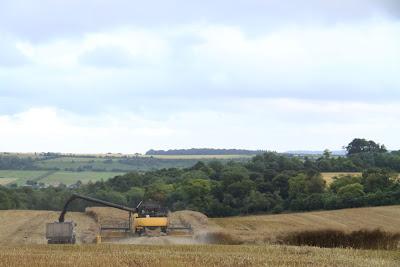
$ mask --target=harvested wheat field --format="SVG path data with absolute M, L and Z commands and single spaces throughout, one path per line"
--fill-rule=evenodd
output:
M 289 233 L 307 230 L 319 230 L 330 229 L 346 231 L 352 231 L 362 229 L 380 229 L 390 232 L 398 232 L 398 225 L 400 225 L 400 206 L 379 207 L 348 209 L 327 211 L 269 215 L 242 216 L 222 218 L 208 218 L 199 212 L 187 211 L 172 212 L 169 217 L 174 224 L 190 224 L 193 229 L 193 237 L 171 236 L 128 238 L 117 240 L 119 236 L 112 241 L 117 243 L 138 244 L 191 244 L 224 243 L 232 244 L 241 243 L 268 243 L 279 241 L 280 237 Z M 36 211 L 9 210 L 0 212 L 0 244 L 46 244 L 45 233 L 45 224 L 57 220 L 59 212 L 47 211 Z M 117 225 L 127 224 L 128 213 L 112 208 L 100 207 L 87 208 L 86 213 L 72 212 L 67 213 L 66 220 L 74 220 L 77 224 L 77 239 L 79 243 L 92 243 L 99 231 L 99 225 Z
M 229 233 L 235 238 L 246 243 L 252 243 L 273 242 L 282 235 L 299 231 L 332 229 L 346 231 L 352 231 L 362 229 L 374 229 L 378 228 L 390 232 L 399 232 L 400 218 L 400 205 L 390 206 L 364 208 L 359 208 L 338 210 L 284 214 L 270 215 L 240 216 L 234 217 L 209 219 L 210 224 L 215 224 L 223 229 L 224 232 Z
M 103 245 L 66 245 L 62 246 L 58 245 L 49 246 L 45 245 L 14 246 L 0 247 L 0 266 L 19 266 L 23 267 L 56 266 L 143 266 L 190 266 L 194 267 L 215 266 L 290 266 L 400 266 L 400 251 L 379 251 L 344 249 L 326 249 L 307 247 L 276 246 L 268 245 L 259 246 L 243 245 L 239 246 L 207 245 L 178 245 L 162 246 L 101 244 Z
M 322 178 L 326 181 L 327 185 L 331 184 L 333 182 L 333 178 L 335 177 L 348 176 L 346 175 L 355 176 L 360 176 L 363 174 L 360 172 L 321 172 Z M 398 174 L 398 178 L 400 179 L 400 174 Z
M 112 244 L 82 244 L 93 240 L 98 231 L 97 221 L 107 223 L 120 223 L 126 220 L 126 212 L 119 213 L 115 209 L 101 208 L 91 208 L 85 213 L 69 212 L 66 220 L 74 220 L 77 224 L 78 245 L 45 245 L 45 223 L 55 221 L 60 213 L 48 211 L 0 211 L 0 266 L 131 266 L 262 266 L 400 266 L 400 253 L 399 249 L 389 250 L 364 250 L 299 246 L 290 246 L 262 244 L 264 242 L 270 242 L 280 234 L 300 230 L 331 229 L 354 230 L 362 228 L 381 228 L 388 231 L 396 231 L 400 221 L 400 206 L 381 207 L 289 214 L 238 217 L 210 219 L 199 212 L 183 211 L 170 214 L 170 218 L 176 222 L 190 223 L 194 229 L 194 236 L 188 238 L 168 236 L 152 237 L 131 237 L 117 241 Z M 248 243 L 239 245 L 212 245 L 207 243 L 219 243 L 223 244 Z
M 325 180 L 328 185 L 333 182 L 333 178 L 347 175 L 354 176 L 360 176 L 363 174 L 360 172 L 322 172 L 321 174 L 323 179 Z
M 16 210 L 4 210 L 0 212 L 0 245 L 19 244 L 43 244 L 47 243 L 45 236 L 45 231 L 46 223 L 58 220 L 59 212 L 49 211 L 38 211 Z M 69 212 L 67 215 L 67 220 L 72 220 L 77 223 L 76 234 L 77 232 L 77 243 L 92 243 L 98 231 L 98 227 L 95 221 L 84 213 L 74 212 Z

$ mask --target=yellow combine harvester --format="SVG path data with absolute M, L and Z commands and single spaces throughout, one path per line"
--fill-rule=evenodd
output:
M 145 234 L 149 231 L 159 230 L 160 232 L 167 233 L 167 229 L 169 225 L 168 214 L 167 210 L 163 208 L 158 204 L 150 201 L 146 202 L 141 201 L 136 208 L 137 212 L 133 214 L 133 228 L 135 232 L 141 235 Z
M 65 222 L 65 215 L 67 212 L 69 204 L 74 200 L 81 199 L 106 206 L 126 211 L 129 213 L 128 227 L 117 227 L 113 226 L 107 227 L 102 227 L 101 230 L 114 230 L 127 232 L 138 235 L 145 235 L 149 233 L 155 234 L 153 233 L 159 234 L 163 233 L 168 234 L 175 230 L 185 230 L 191 233 L 191 227 L 183 226 L 172 226 L 169 221 L 168 216 L 168 211 L 160 206 L 159 204 L 150 201 L 146 202 L 141 201 L 136 208 L 132 208 L 117 204 L 89 197 L 76 194 L 73 194 L 65 204 L 57 222 L 46 224 L 46 236 L 49 244 L 75 243 L 75 233 L 74 229 L 75 223 L 71 222 Z

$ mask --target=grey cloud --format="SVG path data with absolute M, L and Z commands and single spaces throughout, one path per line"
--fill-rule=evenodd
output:
M 107 69 L 90 76 L 93 72 L 82 74 L 80 68 L 63 73 L 38 66 L 28 70 L 0 72 L 0 90 L 2 96 L 15 100 L 2 102 L 0 110 L 15 110 L 15 107 L 44 106 L 56 106 L 64 109 L 82 112 L 95 112 L 115 107 L 134 110 L 140 112 L 157 111 L 161 114 L 179 110 L 199 108 L 215 108 L 219 105 L 209 105 L 210 101 L 222 102 L 240 98 L 264 98 L 327 99 L 341 101 L 362 101 L 371 102 L 400 100 L 399 80 L 385 72 L 385 66 L 374 65 L 368 66 L 369 70 L 350 69 L 343 71 L 345 64 L 336 67 L 329 64 L 328 69 L 317 68 L 305 73 L 305 79 L 297 79 L 292 77 L 300 72 L 289 65 L 282 73 L 277 72 L 270 66 L 270 74 L 262 64 L 245 68 L 231 70 L 231 66 L 222 66 L 212 61 L 204 63 L 201 57 L 197 57 L 191 53 L 191 47 L 205 41 L 187 33 L 170 37 L 168 41 L 172 51 L 165 65 L 161 62 L 156 66 L 151 66 L 119 47 L 99 47 L 82 55 L 78 60 L 86 65 L 104 68 L 125 68 L 115 71 Z M 217 23 L 236 24 L 245 27 L 253 24 L 261 29 L 285 22 L 323 20 L 332 22 L 349 19 L 358 19 L 371 16 L 377 11 L 387 12 L 396 10 L 399 2 L 364 0 L 343 1 L 314 0 L 306 1 L 258 1 L 254 0 L 222 1 L 213 2 L 207 1 L 163 1 L 150 3 L 119 0 L 113 1 L 79 1 L 75 0 L 49 1 L 24 1 L 16 0 L 0 2 L 0 25 L 8 30 L 18 32 L 26 37 L 39 39 L 66 34 L 74 34 L 126 24 L 146 25 L 140 29 L 150 29 L 155 26 L 190 22 L 203 19 Z M 0 60 L 9 65 L 22 64 L 23 60 L 15 49 L 7 45 L 0 54 Z M 223 85 L 214 83 L 208 78 L 214 73 L 226 72 L 230 83 Z M 20 12 L 22 16 L 14 16 Z
M 388 1 L 383 1 L 383 4 L 385 4 L 381 7 L 384 8 L 387 13 L 392 15 L 398 18 L 400 18 L 400 1 L 396 0 L 386 0 Z
M 314 0 L 302 1 L 262 0 L 213 1 L 209 0 L 201 1 L 174 0 L 156 1 L 144 1 L 116 0 L 112 1 L 92 0 L 83 1 L 77 0 L 61 0 L 57 1 L 49 0 L 6 0 L 0 2 L 0 30 L 7 31 L 25 38 L 38 41 L 59 36 L 75 36 L 87 32 L 97 31 L 122 26 L 145 27 L 166 27 L 178 24 L 186 24 L 201 21 L 205 21 L 210 23 L 235 25 L 245 28 L 249 33 L 260 32 L 277 27 L 283 24 L 316 23 L 334 23 L 358 19 L 368 18 L 376 14 L 399 16 L 400 10 L 398 0 Z
M 349 101 L 377 103 L 386 103 L 400 100 L 400 92 L 395 88 L 384 88 L 378 85 L 351 85 L 344 82 L 330 83 L 318 82 L 298 84 L 294 87 L 284 82 L 280 82 L 250 85 L 243 82 L 227 87 L 220 87 L 194 74 L 170 73 L 170 80 L 165 80 L 156 75 L 150 77 L 145 81 L 139 81 L 142 74 L 131 71 L 116 73 L 108 77 L 87 77 L 85 81 L 78 73 L 68 75 L 67 80 L 62 79 L 53 73 L 44 74 L 40 72 L 31 73 L 36 79 L 25 76 L 22 80 L 18 74 L 7 78 L 0 76 L 0 88 L 8 88 L 8 90 L 1 89 L 1 94 L 4 98 L 0 99 L 2 103 L 0 112 L 15 111 L 16 107 L 23 109 L 38 106 L 54 106 L 79 113 L 92 113 L 103 112 L 115 108 L 140 113 L 153 113 L 159 116 L 166 116 L 175 112 L 203 109 L 219 110 L 224 103 L 228 103 L 233 100 L 252 98 L 284 98 L 341 101 L 345 102 Z

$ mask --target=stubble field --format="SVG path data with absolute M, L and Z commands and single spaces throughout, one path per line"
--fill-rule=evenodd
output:
M 216 266 L 228 267 L 233 266 L 342 266 L 400 266 L 400 251 L 376 251 L 345 249 L 328 249 L 305 247 L 300 247 L 265 245 L 242 245 L 238 246 L 230 245 L 168 245 L 164 246 L 150 245 L 117 245 L 103 244 L 101 245 L 68 245 L 64 246 L 56 245 L 51 246 L 45 245 L 16 246 L 0 247 L 0 266 L 19 266 L 23 267 L 54 266 L 136 266 L 189 266 L 193 267 Z
M 88 214 L 71 212 L 67 214 L 67 220 L 74 220 L 78 225 L 77 233 L 79 244 L 75 245 L 46 245 L 44 235 L 46 222 L 56 221 L 59 213 L 50 211 L 0 211 L 0 266 L 161 266 L 190 266 L 194 267 L 215 266 L 400 266 L 400 250 L 372 250 L 333 248 L 323 248 L 300 246 L 274 245 L 270 243 L 281 234 L 300 230 L 335 229 L 346 231 L 361 229 L 374 229 L 378 228 L 391 232 L 397 232 L 400 224 L 400 206 L 381 207 L 273 215 L 245 216 L 225 218 L 215 218 L 209 219 L 207 224 L 203 218 L 199 230 L 216 231 L 229 234 L 232 238 L 241 241 L 241 245 L 227 245 L 207 244 L 208 242 L 185 243 L 163 242 L 147 242 L 143 240 L 126 244 L 83 244 L 92 242 L 98 232 L 98 221 Z M 98 208 L 98 216 L 112 216 L 105 208 Z M 118 215 L 123 220 L 127 214 Z M 103 211 L 107 213 L 101 215 Z
M 222 228 L 225 232 L 229 233 L 238 239 L 245 242 L 260 243 L 274 241 L 281 236 L 289 233 L 302 231 L 331 229 L 348 232 L 363 229 L 373 230 L 374 229 L 379 229 L 390 232 L 399 232 L 400 218 L 400 205 L 390 206 L 345 209 L 339 210 L 296 213 L 269 215 L 240 216 L 223 218 L 215 218 L 209 219 L 211 224 L 215 224 Z

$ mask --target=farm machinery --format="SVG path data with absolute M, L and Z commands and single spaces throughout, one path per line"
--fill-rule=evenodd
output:
M 185 231 L 191 234 L 192 230 L 190 225 L 173 225 L 168 218 L 168 211 L 156 202 L 148 201 L 146 202 L 142 201 L 134 208 L 129 207 L 82 195 L 74 194 L 67 200 L 57 222 L 47 223 L 46 228 L 46 237 L 48 240 L 48 244 L 74 244 L 76 241 L 75 228 L 76 224 L 72 221 L 65 221 L 65 216 L 72 201 L 79 199 L 128 212 L 128 224 L 124 226 L 107 226 L 101 227 L 101 231 L 108 230 L 122 231 L 130 234 L 139 236 L 144 235 L 158 233 L 159 235 L 164 234 L 168 235 L 174 233 L 174 231 Z

